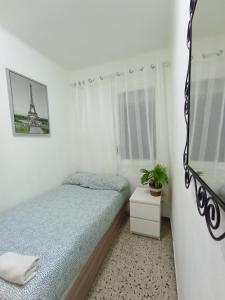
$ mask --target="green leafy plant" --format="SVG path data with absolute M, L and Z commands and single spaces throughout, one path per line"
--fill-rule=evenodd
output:
M 197 175 L 201 177 L 202 177 L 204 176 L 204 172 L 199 170 L 200 171 L 196 171 Z
M 158 164 L 152 170 L 142 169 L 139 171 L 144 174 L 141 177 L 141 182 L 143 185 L 148 184 L 152 187 L 158 189 L 162 188 L 162 186 L 168 183 L 169 179 L 168 180 L 167 170 L 165 166 Z

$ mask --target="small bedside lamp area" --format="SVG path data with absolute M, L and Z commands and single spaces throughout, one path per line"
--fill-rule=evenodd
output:
M 150 194 L 149 188 L 141 187 L 137 187 L 136 189 L 130 198 L 130 231 L 133 233 L 160 239 L 161 223 L 161 196 L 155 197 Z

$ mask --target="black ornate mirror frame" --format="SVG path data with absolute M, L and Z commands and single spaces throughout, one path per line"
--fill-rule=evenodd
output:
M 222 234 L 217 234 L 217 229 L 219 229 L 221 221 L 221 211 L 225 211 L 225 204 L 220 198 L 189 165 L 189 128 L 190 112 L 190 108 L 191 72 L 192 48 L 192 24 L 195 11 L 198 0 L 190 0 L 190 18 L 188 26 L 187 37 L 187 46 L 189 50 L 189 57 L 188 68 L 185 86 L 185 96 L 184 115 L 186 124 L 187 132 L 186 142 L 183 157 L 183 164 L 185 172 L 185 185 L 188 189 L 193 178 L 195 190 L 197 206 L 199 214 L 205 217 L 207 227 L 210 234 L 214 240 L 219 241 L 225 238 L 225 228 Z

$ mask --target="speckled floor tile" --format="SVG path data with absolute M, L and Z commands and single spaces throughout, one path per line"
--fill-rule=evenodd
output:
M 87 300 L 142 300 L 146 299 L 159 300 L 177 300 L 173 252 L 170 224 L 167 220 L 162 223 L 162 232 L 161 241 L 129 233 L 129 219 L 122 228 L 118 237 L 114 242 L 110 250 L 88 295 Z

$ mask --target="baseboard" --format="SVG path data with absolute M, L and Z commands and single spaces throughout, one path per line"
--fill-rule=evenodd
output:
M 172 238 L 173 249 L 174 259 L 175 275 L 176 281 L 177 297 L 178 300 L 181 299 L 179 295 L 180 295 L 180 291 L 178 281 L 178 274 L 177 269 L 178 271 L 177 266 L 176 257 L 176 253 L 174 245 L 174 240 L 173 235 L 174 237 L 173 231 L 172 220 L 170 219 L 171 230 Z

